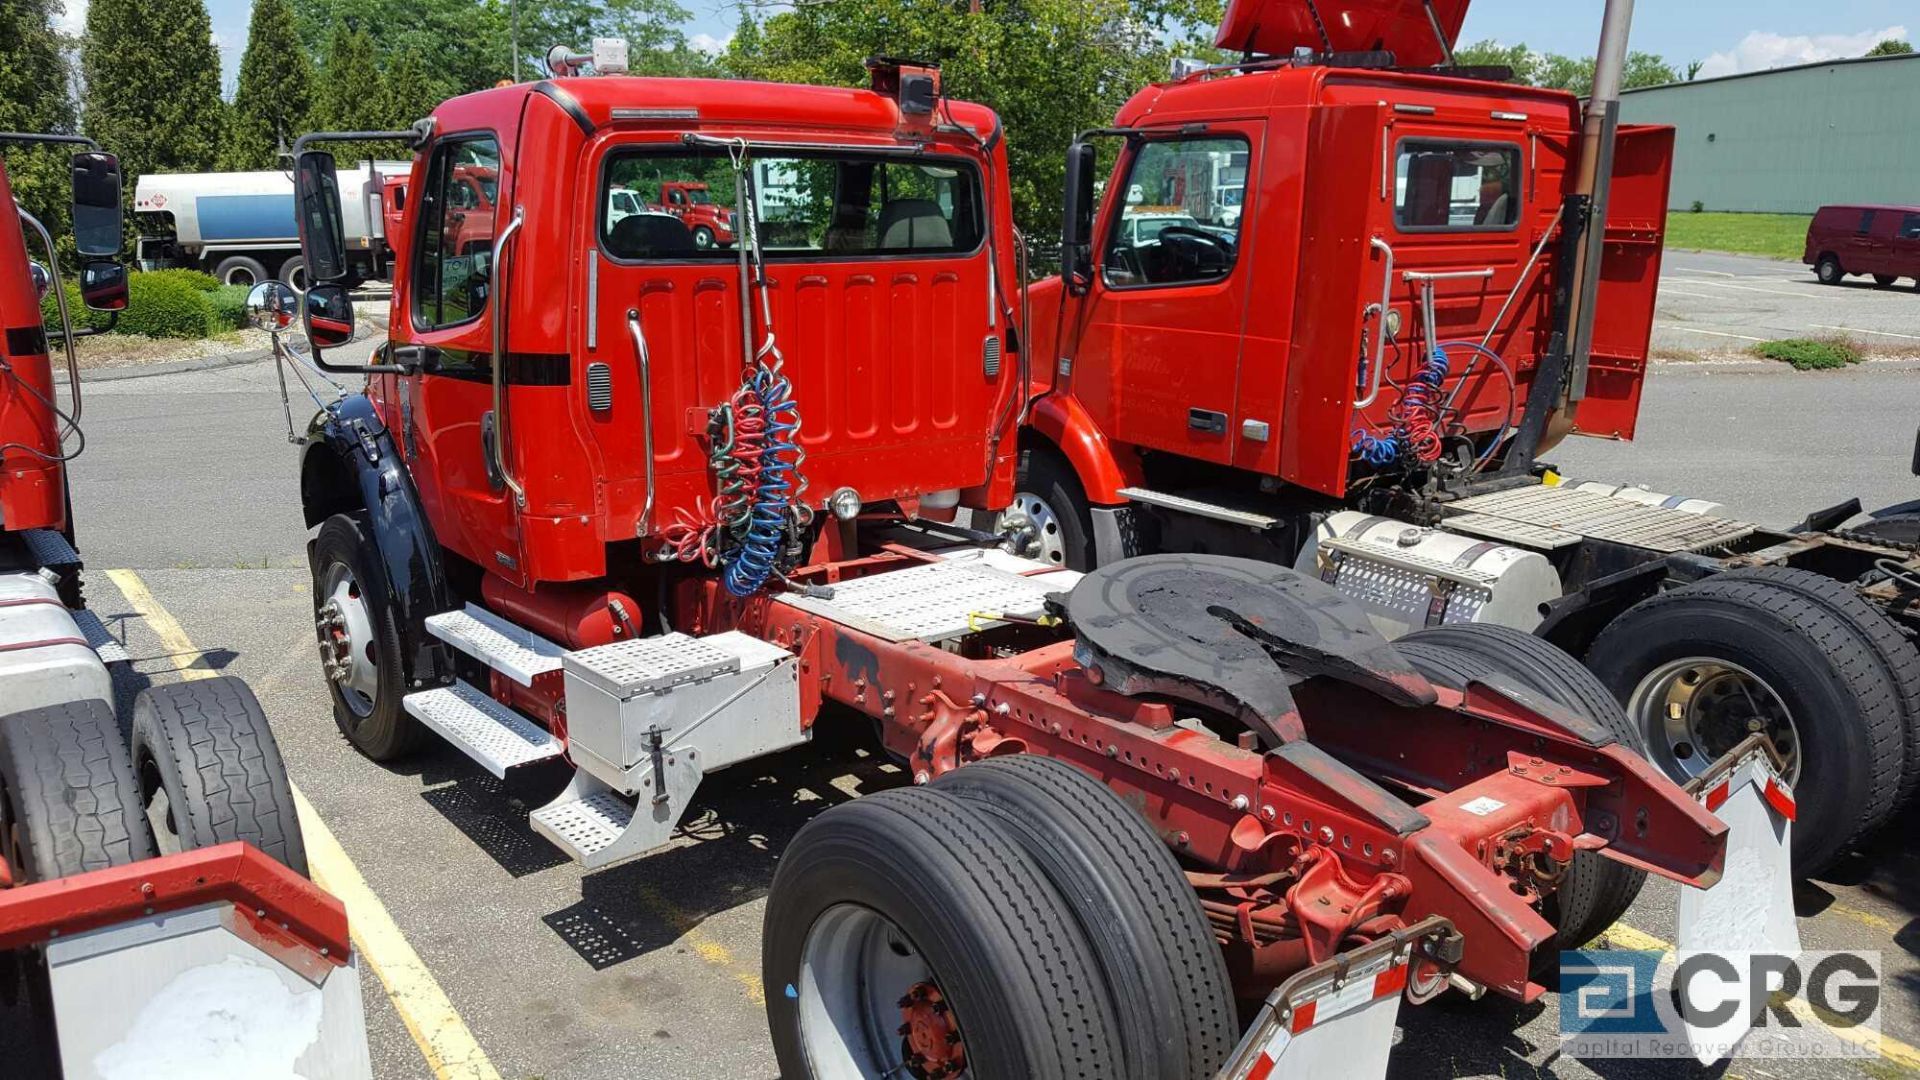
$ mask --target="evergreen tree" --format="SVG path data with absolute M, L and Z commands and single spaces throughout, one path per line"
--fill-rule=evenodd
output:
M 365 30 L 349 28 L 340 23 L 331 36 L 321 66 L 321 82 L 316 102 L 316 125 L 331 130 L 365 130 L 375 128 L 379 123 L 383 98 L 380 73 L 377 66 L 373 40 Z
M 225 106 L 220 95 L 220 65 L 204 0 L 91 0 L 81 52 L 85 86 L 84 130 L 121 159 L 125 198 L 130 206 L 137 177 L 149 172 L 206 171 L 215 166 L 225 126 Z
M 431 76 L 425 63 L 413 52 L 402 52 L 394 55 L 384 72 L 380 97 L 379 126 L 388 130 L 403 130 L 427 115 L 442 101 L 456 93 L 452 88 L 436 82 Z
M 33 133 L 73 133 L 75 118 L 65 49 L 67 41 L 52 28 L 52 19 L 60 10 L 59 0 L 5 0 L 0 3 L 0 130 Z M 0 146 L 18 203 L 41 220 L 57 238 L 67 236 L 70 197 L 66 163 L 74 147 Z M 29 248 L 35 258 L 43 258 L 36 240 L 29 237 Z
M 246 49 L 242 57 L 230 131 L 220 154 L 220 164 L 223 169 L 268 169 L 280 167 L 279 153 L 308 129 L 314 80 L 313 71 L 297 34 L 294 12 L 289 0 L 254 0 Z

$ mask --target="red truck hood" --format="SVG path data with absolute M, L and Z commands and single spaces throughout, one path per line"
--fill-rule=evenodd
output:
M 1297 46 L 1325 51 L 1330 40 L 1333 51 L 1392 50 L 1400 67 L 1425 67 L 1445 63 L 1444 54 L 1434 34 L 1422 0 L 1230 0 L 1214 43 L 1221 49 L 1267 55 L 1289 55 Z M 1450 45 L 1457 40 L 1471 0 L 1433 0 L 1432 6 Z M 1313 16 L 1316 10 L 1326 32 L 1323 38 Z

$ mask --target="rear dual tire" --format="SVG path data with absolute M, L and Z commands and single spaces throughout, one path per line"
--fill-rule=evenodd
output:
M 768 901 L 763 962 L 770 1024 L 783 1076 L 805 1078 L 954 1075 L 905 1058 L 929 1045 L 925 1010 L 898 1033 L 915 984 L 932 989 L 970 1076 L 1195 1080 L 1211 1077 L 1234 1045 L 1238 1025 L 1222 962 L 1196 898 L 1170 854 L 1144 821 L 1109 791 L 1065 764 L 1041 759 L 1007 759 L 966 766 L 931 786 L 876 794 L 828 811 L 803 828 L 782 858 Z
M 1645 745 L 1614 695 L 1575 658 L 1542 639 L 1509 627 L 1476 624 L 1437 627 L 1411 633 L 1395 642 L 1395 647 L 1414 667 L 1434 682 L 1458 690 L 1471 680 L 1505 681 L 1599 724 L 1623 746 L 1645 757 Z M 1578 852 L 1556 891 L 1542 902 L 1541 913 L 1558 930 L 1560 948 L 1578 948 L 1612 925 L 1632 904 L 1646 881 L 1646 873 L 1590 852 Z M 1558 958 L 1555 948 L 1540 949 L 1540 974 L 1551 975 Z
M 1920 694 L 1911 646 L 1843 586 L 1796 570 L 1765 568 L 1726 573 L 1646 600 L 1617 618 L 1596 640 L 1587 659 L 1593 671 L 1627 706 L 1628 715 L 1649 745 L 1651 761 L 1679 780 L 1691 777 L 1754 731 L 1766 732 L 1787 759 L 1798 806 L 1792 853 L 1796 875 L 1813 875 L 1830 864 L 1853 840 L 1886 820 L 1913 781 L 1908 756 Z

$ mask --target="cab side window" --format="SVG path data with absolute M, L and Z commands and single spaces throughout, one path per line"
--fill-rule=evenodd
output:
M 1111 226 L 1101 263 L 1105 284 L 1117 288 L 1193 284 L 1224 280 L 1237 262 L 1249 153 L 1249 142 L 1236 136 L 1157 140 L 1143 144 L 1135 153 L 1119 193 L 1121 206 Z
M 420 197 L 420 233 L 415 258 L 414 322 L 422 330 L 455 326 L 476 319 L 487 306 L 491 273 L 491 250 L 496 228 L 496 208 L 490 193 L 497 191 L 500 156 L 497 142 L 490 136 L 450 138 L 435 147 Z
M 1920 239 L 1920 214 L 1908 214 L 1904 217 L 1898 236 L 1903 239 Z
M 1397 152 L 1395 222 L 1399 231 L 1500 231 L 1515 228 L 1520 216 L 1521 153 L 1518 145 L 1409 139 L 1401 141 Z

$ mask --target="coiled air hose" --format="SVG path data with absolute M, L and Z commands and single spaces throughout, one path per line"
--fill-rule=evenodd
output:
M 718 490 L 712 505 L 681 512 L 678 520 L 667 529 L 663 557 L 721 568 L 723 585 L 732 596 L 749 597 L 788 570 L 796 547 L 789 541 L 811 522 L 811 510 L 801 501 L 807 485 L 799 470 L 806 456 L 798 441 L 802 419 L 790 380 L 783 373 L 784 360 L 775 337 L 744 140 L 729 146 L 736 182 L 736 219 L 741 226 L 741 290 L 759 292 L 763 336 L 745 369 L 742 385 L 713 416 L 709 462 Z M 743 304 L 743 343 L 752 344 L 751 304 Z

